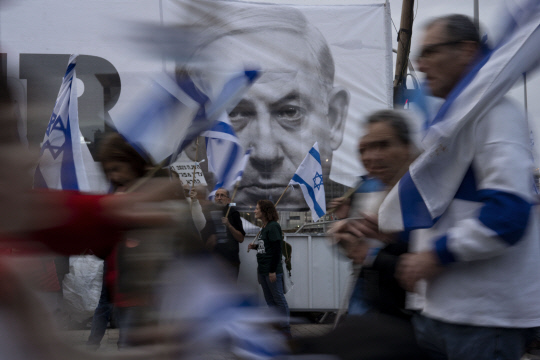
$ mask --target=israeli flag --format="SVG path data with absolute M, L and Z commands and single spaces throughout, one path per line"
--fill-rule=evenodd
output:
M 237 172 L 235 181 L 236 183 L 240 183 L 244 173 L 244 171 L 248 161 L 251 154 L 252 149 L 250 147 L 245 153 L 243 157 L 239 167 L 239 171 Z
M 179 153 L 185 149 L 201 133 L 211 128 L 224 113 L 234 107 L 258 76 L 258 72 L 247 70 L 234 73 L 222 73 L 212 78 L 210 82 L 212 86 L 203 91 L 187 73 L 182 75 L 178 81 L 165 73 L 155 77 L 142 96 L 130 110 L 114 124 L 118 132 L 143 156 L 156 163 L 164 161 L 174 161 Z
M 241 146 L 237 137 L 226 113 L 223 113 L 220 119 L 212 129 L 201 134 L 206 137 L 206 145 L 209 171 L 215 174 L 216 178 L 216 184 L 213 190 L 209 195 L 209 199 L 213 199 L 217 189 L 224 188 L 232 190 L 237 182 L 241 180 L 246 165 L 251 151 L 244 152 L 243 147 Z
M 289 185 L 299 184 L 302 191 L 306 202 L 308 205 L 311 211 L 313 221 L 315 222 L 326 213 L 326 205 L 322 168 L 318 146 L 318 143 L 316 142 L 300 165 L 290 182 Z
M 69 60 L 67 69 L 63 79 L 53 112 L 48 124 L 41 148 L 39 162 L 34 175 L 34 188 L 72 190 L 87 192 L 105 192 L 107 188 L 107 183 L 99 167 L 93 160 L 79 128 L 76 77 L 76 61 L 78 54 L 72 54 Z
M 462 130 L 482 117 L 493 105 L 498 103 L 506 93 L 523 74 L 537 68 L 540 62 L 540 2 L 536 0 L 507 1 L 505 14 L 500 17 L 508 23 L 501 31 L 502 36 L 493 49 L 484 48 L 476 64 L 452 91 L 430 124 L 422 143 L 425 150 L 413 163 L 408 171 L 388 195 L 379 210 L 379 223 L 382 230 L 389 232 L 431 227 L 446 210 L 453 199 L 471 164 L 475 145 L 468 136 L 469 132 Z

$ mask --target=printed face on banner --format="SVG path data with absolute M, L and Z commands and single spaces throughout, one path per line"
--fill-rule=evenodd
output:
M 333 151 L 338 147 L 341 142 L 348 101 L 348 93 L 342 89 L 335 89 L 329 81 L 323 79 L 319 68 L 334 65 L 323 63 L 310 49 L 306 40 L 298 34 L 279 30 L 271 30 L 221 37 L 201 50 L 201 56 L 215 57 L 231 65 L 256 64 L 263 70 L 261 76 L 228 116 L 239 139 L 244 148 L 252 148 L 252 152 L 235 199 L 236 204 L 241 207 L 254 206 L 259 199 L 277 201 L 314 142 L 318 140 L 325 177 L 329 174 Z M 302 208 L 306 207 L 302 192 L 289 190 L 280 202 L 280 208 Z
M 261 75 L 236 106 L 229 114 L 229 119 L 243 147 L 253 149 L 234 202 L 241 208 L 253 207 L 259 199 L 267 199 L 276 202 L 284 191 L 302 161 L 315 142 L 319 143 L 325 185 L 330 183 L 329 176 L 334 152 L 341 145 L 349 103 L 349 91 L 334 84 L 335 65 L 332 53 L 324 36 L 297 8 L 286 6 L 257 6 L 242 4 L 239 8 L 234 11 L 223 9 L 218 14 L 226 20 L 222 23 L 212 24 L 216 28 L 210 32 L 210 38 L 196 53 L 195 59 L 218 59 L 213 66 L 207 63 L 200 69 L 194 64 L 192 72 L 204 87 L 204 71 L 215 66 L 222 68 L 239 69 L 252 66 L 261 69 Z M 301 191 L 288 190 L 279 203 L 280 209 L 297 210 L 308 208 Z

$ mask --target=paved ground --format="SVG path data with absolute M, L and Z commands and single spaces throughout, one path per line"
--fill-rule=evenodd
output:
M 303 324 L 295 324 L 291 326 L 292 334 L 293 336 L 313 336 L 322 335 L 332 330 L 333 324 L 327 324 L 301 323 Z M 113 352 L 117 351 L 118 331 L 117 329 L 108 329 L 103 340 L 98 352 Z M 77 347 L 84 349 L 85 347 L 85 343 L 89 335 L 90 330 L 73 330 L 64 332 L 67 341 Z M 208 352 L 206 358 L 209 360 L 231 360 L 236 359 L 233 354 L 220 352 Z M 540 359 L 540 355 L 536 356 L 530 355 L 526 355 L 520 360 L 535 360 Z
M 299 324 L 293 324 L 291 327 L 293 337 L 298 336 L 312 336 L 323 335 L 332 329 L 333 325 L 329 324 L 303 323 Z M 117 351 L 118 331 L 117 329 L 108 329 L 105 334 L 98 352 L 110 352 Z M 64 332 L 65 339 L 76 347 L 85 348 L 85 344 L 90 332 L 89 330 L 71 330 Z M 232 354 L 217 352 L 209 352 L 206 358 L 209 360 L 223 360 L 236 359 Z

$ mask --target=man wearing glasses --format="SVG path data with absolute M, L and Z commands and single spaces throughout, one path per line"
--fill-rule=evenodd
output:
M 538 262 L 540 252 L 538 218 L 534 205 L 536 201 L 532 171 L 533 166 L 527 120 L 521 110 L 505 98 L 486 110 L 473 123 L 464 124 L 458 136 L 464 136 L 471 142 L 472 162 L 450 204 L 430 228 L 415 230 L 411 234 L 424 251 L 401 256 L 396 275 L 405 288 L 412 290 L 420 279 L 427 279 L 427 287 L 423 312 L 413 320 L 418 341 L 430 354 L 433 359 L 487 360 L 492 359 L 519 360 L 523 354 L 526 341 L 532 334 L 531 328 L 540 325 L 540 269 Z M 419 59 L 419 69 L 426 74 L 427 84 L 434 96 L 447 99 L 479 58 L 480 42 L 478 31 L 470 19 L 461 15 L 452 15 L 436 19 L 427 26 Z M 454 157 L 466 156 L 465 150 L 461 150 Z M 449 184 L 440 183 L 441 189 Z
M 215 192 L 214 202 L 217 208 L 213 211 L 210 211 L 210 216 L 207 220 L 205 228 L 201 231 L 201 235 L 206 242 L 206 247 L 213 252 L 217 254 L 229 264 L 231 264 L 236 279 L 238 276 L 240 264 L 239 253 L 239 244 L 244 241 L 245 234 L 239 213 L 234 207 L 230 206 L 231 201 L 229 191 L 224 188 L 220 188 Z

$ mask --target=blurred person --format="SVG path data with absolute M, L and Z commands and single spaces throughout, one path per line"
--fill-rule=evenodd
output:
M 98 158 L 104 171 L 105 176 L 110 183 L 112 193 L 122 193 L 129 189 L 138 179 L 142 178 L 151 165 L 118 133 L 111 133 L 101 142 L 98 152 Z M 103 277 L 101 293 L 98 304 L 93 315 L 90 334 L 86 343 L 87 349 L 96 351 L 98 349 L 107 328 L 108 323 L 113 321 L 113 296 L 119 296 L 112 293 L 110 288 L 112 283 L 118 280 L 116 275 L 118 265 L 115 257 L 119 256 L 115 250 L 105 261 L 103 271 Z M 125 328 L 123 323 L 126 319 L 117 319 L 119 322 L 120 337 L 123 339 Z
M 281 320 L 280 314 L 264 312 L 258 306 L 257 293 L 236 285 L 236 280 L 230 277 L 225 268 L 226 264 L 214 261 L 213 257 L 194 247 L 184 252 L 181 257 L 167 268 L 160 280 L 158 294 L 160 326 L 180 325 L 190 330 L 184 340 L 189 345 L 190 351 L 181 359 L 211 359 L 216 357 L 215 350 L 220 351 L 219 357 L 228 357 L 226 353 L 233 353 L 238 359 L 272 359 L 289 352 L 286 339 L 271 325 Z M 192 274 L 198 274 L 195 282 Z
M 329 232 L 334 241 L 342 247 L 355 266 L 354 283 L 349 303 L 348 314 L 329 334 L 319 337 L 294 339 L 292 346 L 294 352 L 298 354 L 324 354 L 333 355 L 344 360 L 354 359 L 375 360 L 409 359 L 414 360 L 427 359 L 426 355 L 417 344 L 411 322 L 412 313 L 406 309 L 406 293 L 395 277 L 395 271 L 400 255 L 407 252 L 408 244 L 405 240 L 406 234 L 401 234 L 401 238 L 378 232 L 376 225 L 376 214 L 379 206 L 387 191 L 404 173 L 417 152 L 404 114 L 391 110 L 381 110 L 369 115 L 366 121 L 365 134 L 359 141 L 358 152 L 361 161 L 368 172 L 362 179 L 352 200 L 341 198 L 330 201 L 329 208 L 336 208 L 336 215 L 343 220 L 335 223 Z
M 157 188 L 151 191 L 145 190 L 138 194 L 119 196 L 81 194 L 75 191 L 31 190 L 31 170 L 38 158 L 19 141 L 13 105 L 5 76 L 0 76 L 0 178 L 2 182 L 0 215 L 0 241 L 3 247 L 18 250 L 29 250 L 39 254 L 48 254 L 52 252 L 63 255 L 75 255 L 90 251 L 101 258 L 106 257 L 121 238 L 119 232 L 126 229 L 176 224 L 176 219 L 170 212 L 144 206 L 145 202 L 178 196 L 177 185 L 154 180 L 151 185 Z M 0 345 L 2 349 L 1 359 L 32 359 L 37 358 L 51 360 L 73 359 L 122 358 L 111 355 L 99 356 L 75 349 L 67 345 L 55 330 L 49 315 L 34 293 L 28 287 L 15 256 L 0 258 L 0 306 L 2 315 Z M 160 358 L 166 354 L 177 353 L 178 347 L 164 347 L 124 354 L 128 359 Z
M 243 242 L 245 237 L 245 233 L 239 212 L 234 207 L 230 205 L 231 201 L 228 189 L 220 188 L 216 190 L 214 200 L 215 206 L 210 209 L 209 221 L 206 226 L 202 231 L 203 238 L 206 242 L 207 249 L 211 251 L 227 262 L 234 269 L 234 279 L 238 278 L 240 265 L 239 250 L 239 244 Z
M 330 232 L 335 242 L 344 248 L 348 257 L 352 259 L 359 275 L 350 298 L 348 313 L 352 315 L 360 315 L 368 311 L 377 311 L 406 318 L 410 317 L 405 312 L 405 292 L 394 277 L 398 256 L 408 251 L 408 243 L 399 239 L 395 242 L 387 235 L 370 232 L 366 229 L 376 223 L 376 214 L 387 190 L 392 187 L 404 173 L 416 154 L 416 149 L 412 141 L 409 127 L 403 114 L 392 110 L 381 110 L 369 115 L 366 121 L 365 134 L 361 139 L 358 146 L 359 157 L 368 174 L 362 178 L 360 185 L 357 189 L 353 200 L 340 198 L 334 200 L 329 204 L 329 208 L 336 208 L 335 214 L 341 218 L 351 218 L 334 224 Z M 370 239 L 365 232 L 374 237 Z
M 472 162 L 450 204 L 431 227 L 413 231 L 419 242 L 427 245 L 428 250 L 402 255 L 396 274 L 405 288 L 412 289 L 420 279 L 427 279 L 425 304 L 422 314 L 414 318 L 416 335 L 420 344 L 436 359 L 498 359 L 519 360 L 524 353 L 526 340 L 533 334 L 531 328 L 540 326 L 540 271 L 537 254 L 540 252 L 538 218 L 535 205 L 537 201 L 532 174 L 533 167 L 528 126 L 525 116 L 519 108 L 505 97 L 467 123 L 452 139 L 453 143 L 470 142 Z M 480 57 L 480 36 L 472 20 L 462 15 L 450 15 L 433 20 L 426 27 L 418 60 L 419 70 L 425 73 L 427 84 L 433 95 L 447 100 Z M 453 185 L 440 183 L 441 190 Z M 417 208 L 410 208 L 414 215 L 418 215 Z M 440 151 L 449 151 L 439 144 Z
M 198 187 L 198 189 L 190 185 L 186 184 L 180 180 L 179 174 L 175 171 L 171 171 L 172 177 L 182 182 L 184 190 L 184 195 L 190 207 L 193 219 L 195 226 L 199 232 L 204 228 L 206 224 L 206 220 L 204 215 L 202 206 L 201 202 L 206 201 L 205 196 L 200 195 L 206 193 L 206 188 L 201 186 Z
M 274 205 L 270 200 L 258 200 L 255 210 L 255 218 L 262 221 L 263 225 L 256 243 L 249 244 L 248 249 L 252 249 L 257 250 L 257 269 L 258 281 L 262 288 L 266 303 L 271 308 L 276 308 L 283 317 L 280 323 L 281 330 L 285 335 L 290 337 L 289 310 L 288 304 L 284 294 L 283 284 L 282 249 L 283 234 L 280 226 L 278 222 L 279 217 Z
M 184 186 L 184 190 L 187 202 L 190 206 L 193 219 L 196 227 L 199 232 L 204 228 L 206 224 L 206 220 L 204 215 L 202 206 L 201 202 L 202 198 L 199 200 L 199 191 L 195 190 L 197 189 L 186 184 Z
M 101 163 L 106 177 L 112 187 L 111 193 L 126 192 L 136 181 L 144 176 L 147 171 L 151 168 L 151 164 L 144 158 L 118 133 L 110 133 L 100 144 L 98 151 L 98 159 Z
M 219 19 L 212 17 L 209 26 L 200 37 L 208 38 L 196 53 L 195 58 L 220 59 L 220 65 L 234 68 L 243 68 L 245 64 L 255 64 L 261 68 L 262 74 L 229 114 L 230 121 L 243 148 L 253 148 L 235 200 L 239 207 L 246 208 L 262 198 L 276 201 L 285 189 L 293 175 L 314 142 L 318 141 L 326 187 L 332 182 L 328 178 L 332 162 L 332 153 L 341 145 L 349 101 L 349 94 L 344 88 L 334 85 L 334 60 L 326 40 L 317 28 L 311 24 L 299 10 L 289 6 L 267 6 L 263 8 L 245 7 L 239 8 L 226 4 L 221 6 Z M 280 207 L 291 209 L 308 208 L 301 192 L 288 191 L 280 202 Z M 205 68 L 199 69 L 194 63 L 189 70 L 204 89 Z

